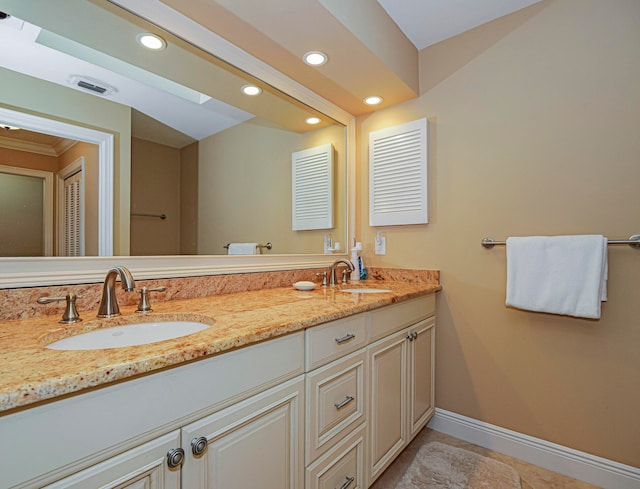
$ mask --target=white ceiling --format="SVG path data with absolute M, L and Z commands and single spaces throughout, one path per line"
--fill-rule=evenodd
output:
M 418 50 L 449 38 L 478 26 L 536 3 L 541 0 L 377 0 Z

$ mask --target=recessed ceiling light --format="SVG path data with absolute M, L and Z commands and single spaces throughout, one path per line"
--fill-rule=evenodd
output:
M 324 65 L 328 61 L 328 57 L 326 54 L 319 51 L 312 51 L 306 53 L 303 57 L 304 62 L 309 65 L 313 66 L 317 66 Z
M 165 49 L 167 45 L 164 39 L 154 34 L 148 33 L 141 33 L 136 36 L 136 38 L 139 44 L 148 49 L 155 51 L 160 51 Z
M 382 97 L 378 96 L 369 96 L 365 98 L 364 97 L 363 102 L 368 105 L 375 105 L 379 104 L 383 101 Z
M 317 117 L 310 117 L 306 119 L 306 123 L 311 124 L 316 124 L 320 123 L 321 119 Z
M 242 92 L 246 95 L 252 96 L 256 96 L 262 93 L 262 89 L 261 88 L 254 85 L 244 85 L 241 89 Z

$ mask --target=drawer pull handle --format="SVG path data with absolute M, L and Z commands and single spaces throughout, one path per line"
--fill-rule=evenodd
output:
M 340 489 L 346 489 L 355 481 L 355 477 L 347 477 L 345 483 L 344 482 L 342 486 L 340 486 Z
M 336 343 L 341 344 L 352 339 L 356 337 L 356 335 L 354 334 L 349 333 L 344 336 L 340 338 L 335 338 Z
M 334 405 L 337 410 L 341 409 L 342 408 L 354 400 L 355 400 L 355 398 L 351 396 L 347 396 L 346 399 L 339 403 L 335 404 Z

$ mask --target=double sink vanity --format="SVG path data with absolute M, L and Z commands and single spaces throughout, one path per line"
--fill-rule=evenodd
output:
M 3 454 L 0 488 L 85 488 L 172 489 L 176 488 L 265 489 L 367 489 L 434 414 L 435 292 L 441 289 L 437 282 L 370 280 L 362 282 L 303 291 L 288 286 L 179 300 L 153 301 L 153 312 L 135 314 L 136 306 L 123 306 L 119 317 L 95 319 L 95 312 L 83 313 L 84 321 L 67 325 L 59 325 L 55 315 L 0 322 L 0 448 Z M 163 340 L 148 335 L 149 323 L 165 327 L 174 321 L 171 331 L 196 324 L 200 330 Z M 55 342 L 82 337 L 90 341 L 79 348 Z M 138 333 L 135 346 L 119 346 L 117 340 Z M 117 341 L 106 349 L 103 341 Z M 107 332 L 107 340 L 95 336 Z

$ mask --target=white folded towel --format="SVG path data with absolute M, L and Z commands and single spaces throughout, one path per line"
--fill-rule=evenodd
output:
M 600 318 L 601 310 L 601 301 L 607 301 L 606 284 L 608 270 L 607 255 L 607 238 L 601 235 L 581 235 L 579 236 L 553 236 L 513 237 L 507 239 L 507 282 L 506 305 L 522 309 L 589 318 Z
M 230 243 L 228 249 L 228 255 L 253 255 L 258 254 L 258 243 Z

